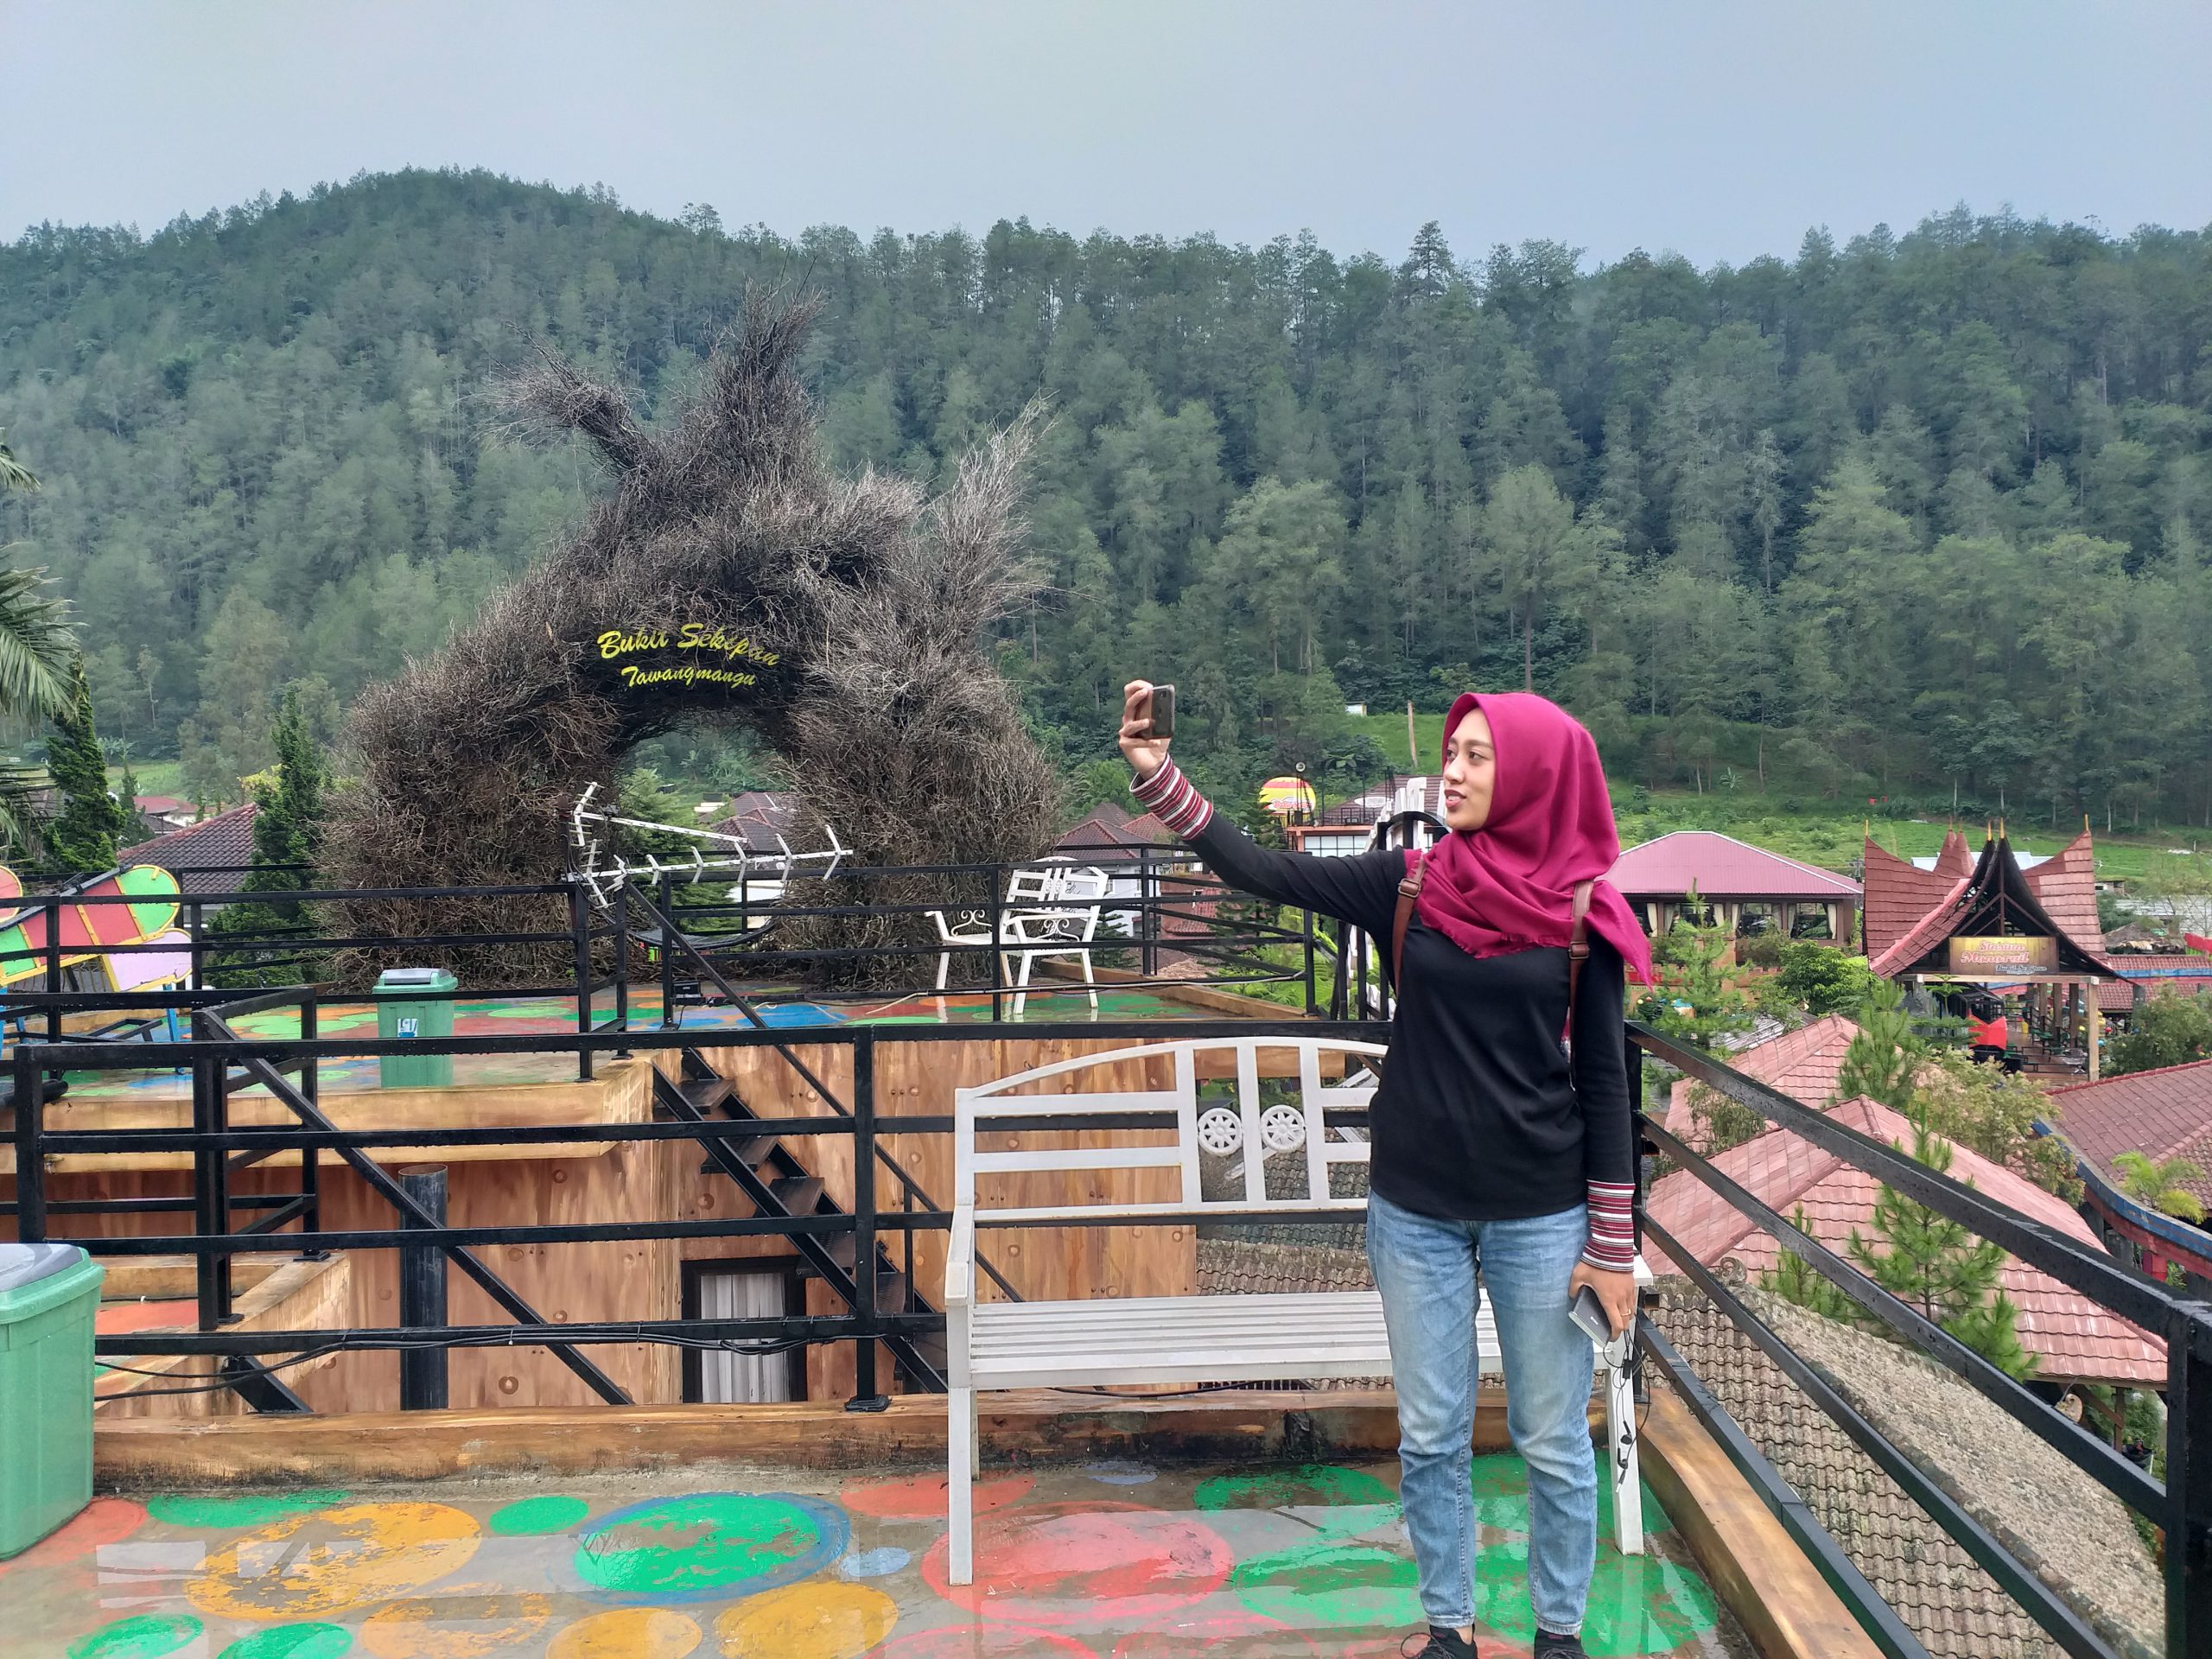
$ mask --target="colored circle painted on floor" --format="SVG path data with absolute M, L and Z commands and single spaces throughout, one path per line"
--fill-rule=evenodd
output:
M 686 1659 L 703 1639 L 703 1630 L 694 1619 L 664 1609 L 626 1608 L 597 1612 L 567 1626 L 555 1637 L 547 1649 L 546 1659 Z
M 1399 1494 L 1379 1478 L 1361 1470 L 1338 1465 L 1307 1465 L 1287 1469 L 1221 1475 L 1201 1482 L 1194 1492 L 1193 1503 L 1200 1511 L 1299 1510 L 1300 1519 L 1316 1526 L 1324 1536 L 1339 1536 L 1369 1530 L 1387 1518 L 1375 1512 L 1384 1508 L 1392 1517 L 1399 1512 Z
M 493 1512 L 486 1520 L 486 1530 L 498 1536 L 531 1536 L 568 1531 L 587 1517 L 590 1509 L 587 1500 L 568 1496 L 545 1495 L 512 1502 Z
M 1097 1659 L 1092 1649 L 1070 1637 L 1046 1630 L 1010 1624 L 940 1628 L 898 1637 L 887 1643 L 873 1659 Z
M 841 1492 L 842 1501 L 853 1513 L 880 1520 L 945 1520 L 949 1515 L 948 1476 L 941 1473 L 893 1479 L 853 1483 Z M 1034 1476 L 1020 1474 L 975 1484 L 970 1490 L 974 1512 L 978 1515 L 1021 1501 L 1034 1489 Z
M 281 1493 L 177 1494 L 156 1497 L 148 1501 L 147 1510 L 153 1519 L 165 1524 L 207 1529 L 258 1527 L 287 1516 L 333 1507 L 346 1501 L 350 1494 L 337 1490 Z
M 893 1575 L 912 1563 L 912 1554 L 906 1549 L 887 1546 L 855 1553 L 839 1562 L 839 1575 L 849 1580 L 861 1580 Z
M 491 1659 L 531 1643 L 551 1619 L 552 1602 L 547 1595 L 512 1591 L 493 1584 L 468 1584 L 442 1589 L 435 1593 L 393 1602 L 378 1610 L 359 1626 L 360 1646 L 377 1659 Z
M 612 1608 L 568 1625 L 546 1648 L 546 1659 L 681 1659 L 707 1638 L 696 1621 L 664 1608 Z
M 588 1587 L 616 1595 L 685 1601 L 764 1592 L 809 1576 L 842 1554 L 849 1540 L 849 1523 L 842 1512 L 829 1503 L 790 1494 L 706 1493 L 641 1503 L 607 1515 L 582 1536 L 574 1559 L 575 1570 Z
M 239 1535 L 208 1558 L 204 1573 L 186 1585 L 186 1596 L 204 1613 L 248 1620 L 289 1620 L 344 1611 L 412 1592 L 461 1569 L 474 1557 L 481 1539 L 479 1522 L 451 1506 L 426 1503 L 372 1503 L 294 1515 Z
M 1693 1569 L 1655 1554 L 1625 1557 L 1609 1548 L 1599 1550 L 1581 1637 L 1591 1659 L 1628 1659 L 1669 1653 L 1714 1627 L 1719 1617 L 1717 1603 L 1708 1586 Z M 1533 1641 L 1535 1625 L 1527 1581 L 1527 1545 L 1521 1541 L 1509 1541 L 1483 1548 L 1477 1555 L 1476 1611 L 1478 1622 L 1509 1638 L 1524 1643 Z
M 319 1623 L 280 1625 L 242 1637 L 223 1649 L 218 1659 L 337 1659 L 352 1647 L 353 1633 L 340 1625 Z
M 67 1650 L 67 1659 L 158 1659 L 188 1644 L 202 1633 L 201 1621 L 188 1615 L 137 1615 L 115 1621 L 73 1643 Z
M 1091 1478 L 1109 1484 L 1128 1486 L 1149 1484 L 1157 1478 L 1157 1471 L 1149 1465 L 1125 1459 L 1109 1459 L 1093 1462 L 1084 1466 L 1084 1472 Z
M 19 1568 L 54 1567 L 92 1557 L 99 1547 L 127 1539 L 138 1530 L 147 1518 L 147 1510 L 137 1502 L 115 1497 L 96 1497 L 74 1517 L 12 1559 L 0 1562 L 0 1577 Z
M 961 1586 L 949 1582 L 950 1535 L 938 1538 L 924 1558 L 923 1577 L 940 1596 L 969 1612 L 1046 1625 L 1099 1619 L 1121 1627 L 1153 1623 L 1222 1587 L 1234 1564 L 1233 1552 L 1217 1533 L 1192 1516 L 1114 1503 L 1067 1502 L 1006 1509 L 978 1520 L 975 1529 L 975 1583 Z
M 714 1626 L 725 1659 L 857 1659 L 886 1639 L 898 1623 L 898 1608 L 892 1598 L 869 1586 L 843 1583 L 803 1583 L 753 1597 L 720 1615 Z
M 1423 1618 L 1417 1592 L 1417 1567 L 1410 1555 L 1376 1544 L 1332 1542 L 1301 1546 L 1251 1560 L 1237 1567 L 1233 1588 L 1249 1610 L 1301 1630 L 1355 1630 L 1418 1624 Z
M 1296 1655 L 1311 1655 L 1319 1659 L 1321 1654 L 1310 1637 L 1273 1619 L 1249 1612 L 1225 1612 L 1177 1620 L 1125 1637 L 1113 1648 L 1112 1659 L 1195 1659 L 1196 1656 L 1229 1651 L 1254 1651 L 1242 1645 L 1262 1637 L 1268 1638 L 1264 1649 L 1271 1659 L 1294 1659 Z

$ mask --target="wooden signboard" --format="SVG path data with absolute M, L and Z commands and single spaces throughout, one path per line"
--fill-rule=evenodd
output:
M 2018 975 L 2022 976 L 2054 973 L 2058 966 L 2056 938 L 2012 936 L 1958 936 L 1948 940 L 1948 967 L 1953 973 L 1980 976 Z

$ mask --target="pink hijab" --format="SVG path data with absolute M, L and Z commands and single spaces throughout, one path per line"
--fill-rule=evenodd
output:
M 1446 745 L 1470 709 L 1479 706 L 1490 723 L 1495 746 L 1496 782 L 1489 820 L 1483 830 L 1448 833 L 1429 853 L 1418 909 L 1423 921 L 1476 957 L 1501 955 L 1535 946 L 1565 946 L 1571 937 L 1573 888 L 1584 880 L 1595 882 L 1587 925 L 1620 953 L 1632 978 L 1653 983 L 1649 944 L 1621 893 L 1604 879 L 1620 852 L 1609 795 L 1594 741 L 1584 727 L 1560 706 L 1534 693 L 1463 694 L 1452 705 L 1445 727 Z

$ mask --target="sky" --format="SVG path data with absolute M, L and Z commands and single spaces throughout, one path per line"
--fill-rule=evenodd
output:
M 335 6 L 243 0 L 0 0 L 0 238 L 39 222 L 159 225 L 271 193 L 406 166 L 476 166 L 563 186 L 605 183 L 628 205 L 662 214 L 711 203 L 727 225 L 979 231 L 1019 215 L 1065 230 L 1256 241 L 1309 228 L 1331 249 L 1401 257 L 1422 222 L 1435 219 L 1462 259 L 1503 242 L 1548 237 L 1585 251 L 1585 264 L 1671 249 L 1703 265 L 1795 252 L 1808 227 L 1827 226 L 1840 240 L 1883 222 L 1899 231 L 1955 203 L 2126 230 L 2212 225 L 2212 107 L 2200 78 L 2212 54 L 2212 7 L 2201 0 L 1795 0 L 1514 3 L 1185 0 L 906 0 L 905 3 L 376 0 Z

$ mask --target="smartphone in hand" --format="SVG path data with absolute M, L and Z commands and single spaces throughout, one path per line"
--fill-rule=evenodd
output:
M 1586 1283 L 1579 1287 L 1570 1307 L 1570 1319 L 1591 1338 L 1606 1365 L 1624 1364 L 1634 1342 L 1634 1325 L 1617 1337 L 1611 1330 L 1610 1319 L 1599 1297 L 1592 1287 Z
M 1154 684 L 1149 700 L 1149 735 L 1160 739 L 1172 739 L 1174 734 L 1176 696 L 1175 687 L 1172 684 Z

